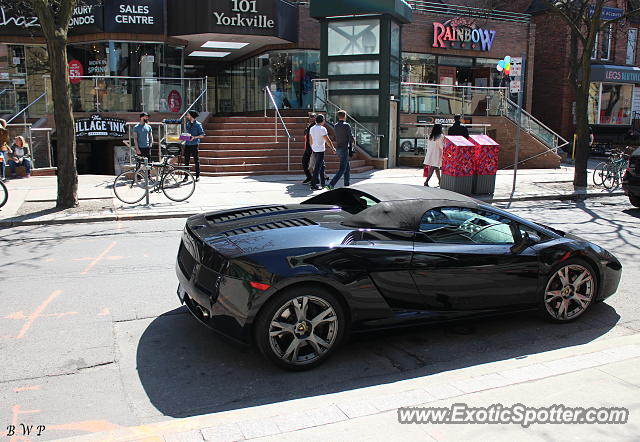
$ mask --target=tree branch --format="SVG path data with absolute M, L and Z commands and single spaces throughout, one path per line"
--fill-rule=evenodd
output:
M 573 32 L 581 41 L 585 46 L 587 39 L 582 35 L 582 31 L 578 25 L 581 23 L 575 23 L 580 19 L 576 17 L 571 17 L 565 9 L 557 6 L 549 0 L 544 0 L 544 3 L 555 12 L 562 16 L 563 20 L 571 27 Z

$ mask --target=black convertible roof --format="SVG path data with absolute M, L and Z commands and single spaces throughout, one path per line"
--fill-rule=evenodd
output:
M 391 183 L 379 183 L 375 184 L 364 184 L 346 188 L 342 188 L 327 192 L 305 201 L 305 204 L 338 204 L 351 198 L 366 197 L 378 203 L 346 218 L 343 224 L 348 226 L 366 228 L 379 228 L 409 230 L 416 230 L 425 212 L 433 208 L 450 206 L 474 208 L 478 208 L 478 202 L 472 198 L 450 191 L 422 186 Z

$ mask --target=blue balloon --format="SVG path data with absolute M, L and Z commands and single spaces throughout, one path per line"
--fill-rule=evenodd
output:
M 507 65 L 506 64 L 504 60 L 500 60 L 498 64 L 501 68 L 503 68 Z
M 504 59 L 505 63 L 508 63 L 506 64 L 510 63 L 511 59 L 511 57 L 510 56 L 506 56 Z

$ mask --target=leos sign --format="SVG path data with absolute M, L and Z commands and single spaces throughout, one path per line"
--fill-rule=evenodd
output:
M 434 31 L 433 48 L 469 49 L 473 50 L 490 51 L 492 47 L 496 34 L 496 30 L 485 29 L 476 27 L 474 24 L 461 21 L 452 21 L 454 20 L 445 23 L 433 22 Z

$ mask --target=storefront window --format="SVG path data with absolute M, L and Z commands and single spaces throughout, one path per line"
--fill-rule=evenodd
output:
M 437 83 L 436 70 L 436 56 L 427 54 L 409 53 L 403 53 L 401 77 L 403 82 L 420 83 Z
M 320 66 L 319 51 L 310 51 L 294 50 L 292 51 L 271 52 L 238 63 L 231 68 L 218 75 L 217 99 L 219 112 L 248 112 L 263 109 L 263 88 L 268 85 L 279 109 L 312 109 L 312 80 L 319 77 Z
M 328 25 L 328 56 L 349 55 L 368 55 L 379 54 L 380 48 L 380 20 L 352 20 L 354 21 L 333 22 Z
M 356 75 L 379 74 L 379 61 L 333 61 L 328 63 L 328 75 Z
M 617 125 L 626 125 L 631 124 L 631 107 L 633 92 L 633 85 L 613 84 L 602 83 L 602 88 L 600 106 L 600 124 Z
M 590 85 L 588 107 L 588 120 L 589 124 L 598 124 L 599 121 L 598 116 L 598 106 L 600 94 L 600 83 L 596 83 L 592 82 Z
M 348 110 L 350 115 L 357 119 L 364 117 L 374 117 L 378 116 L 379 105 L 378 107 L 379 99 L 378 95 L 341 95 L 331 94 L 331 101 L 338 104 L 341 107 Z

